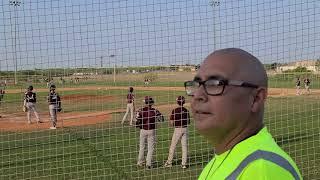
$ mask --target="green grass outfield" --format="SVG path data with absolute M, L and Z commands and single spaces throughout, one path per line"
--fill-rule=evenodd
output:
M 210 146 L 194 129 L 193 122 L 189 130 L 189 158 L 190 167 L 183 171 L 179 165 L 168 168 L 162 167 L 167 157 L 173 129 L 168 127 L 166 122 L 159 124 L 157 135 L 157 144 L 154 158 L 155 168 L 151 170 L 136 167 L 136 160 L 138 153 L 139 130 L 131 127 L 123 127 L 119 124 L 124 113 L 115 113 L 112 120 L 104 123 L 91 126 L 66 128 L 55 130 L 57 131 L 44 130 L 33 132 L 7 132 L 1 131 L 0 138 L 0 151 L 1 155 L 0 168 L 0 179 L 195 179 L 200 174 L 201 170 L 213 155 Z M 269 98 L 267 102 L 265 123 L 279 144 L 293 157 L 302 172 L 304 179 L 315 179 L 320 177 L 319 165 L 320 161 L 320 119 L 320 105 L 318 97 L 306 96 L 290 97 Z M 138 96 L 149 95 L 160 97 L 156 103 L 161 104 L 174 103 L 175 96 L 184 92 L 152 91 L 137 91 Z M 123 96 L 127 91 L 112 90 L 103 92 L 73 91 L 63 93 L 97 94 Z M 17 105 L 15 99 L 18 94 L 12 94 L 7 97 L 12 104 L 8 107 Z M 100 109 L 106 109 L 123 106 L 122 102 L 114 102 L 115 104 L 109 106 L 105 105 Z M 181 148 L 178 144 L 177 157 L 181 158 Z M 98 107 L 84 106 L 82 110 Z M 46 95 L 38 93 L 40 98 Z M 73 110 L 71 105 L 66 110 Z M 175 164 L 181 163 L 178 159 Z M 48 108 L 40 106 L 39 108 Z
M 72 83 L 68 80 L 62 85 L 57 78 L 55 82 L 58 88 L 63 87 L 75 87 L 98 86 L 144 86 L 143 78 L 144 74 L 117 74 L 115 83 L 113 80 L 113 75 L 107 75 L 99 77 L 89 78 L 86 80 L 80 79 L 80 83 Z M 282 73 L 284 74 L 269 75 L 269 88 L 295 88 L 296 77 L 301 77 L 301 85 L 304 86 L 303 81 L 304 77 L 308 76 L 311 81 L 311 89 L 320 89 L 320 75 L 316 74 L 296 73 Z M 183 87 L 183 83 L 188 80 L 192 80 L 196 72 L 158 72 L 157 74 L 158 78 L 154 82 L 150 82 L 150 86 L 175 87 Z M 23 92 L 31 83 L 36 88 L 45 88 L 47 83 L 35 83 L 37 78 L 35 78 L 33 83 L 31 82 L 29 83 L 21 80 L 18 85 L 11 85 L 6 88 L 9 89 L 21 89 Z M 5 77 L 0 77 L 0 79 L 5 79 Z

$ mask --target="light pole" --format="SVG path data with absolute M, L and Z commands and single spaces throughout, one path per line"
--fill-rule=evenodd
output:
M 12 6 L 14 6 L 14 10 L 15 18 L 14 16 L 15 22 L 14 21 L 15 26 L 14 31 L 15 31 L 14 40 L 14 52 L 15 50 L 14 57 L 15 55 L 14 60 L 14 84 L 16 85 L 18 83 L 17 76 L 17 40 L 16 36 L 17 32 L 16 28 L 17 24 L 17 16 L 16 7 L 21 5 L 21 1 L 17 0 L 11 0 L 13 1 L 9 1 L 9 5 Z
M 102 68 L 103 64 L 103 56 L 101 56 L 100 59 L 100 68 Z
M 113 80 L 115 84 L 116 81 L 116 64 L 114 61 L 113 72 Z M 114 58 L 115 56 L 116 55 L 112 54 L 108 56 L 111 58 Z
M 213 35 L 214 45 L 213 43 L 214 47 L 213 47 L 214 49 L 212 50 L 216 50 L 216 35 L 215 28 L 216 30 L 215 23 L 215 7 L 219 6 L 220 5 L 220 1 L 217 1 L 213 0 L 209 2 L 209 5 L 212 7 L 213 11 L 213 26 L 214 24 L 213 31 Z

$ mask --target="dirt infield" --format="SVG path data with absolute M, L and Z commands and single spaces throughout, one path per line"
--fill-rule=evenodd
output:
M 21 131 L 41 129 L 48 129 L 51 125 L 51 123 L 50 118 L 48 114 L 41 113 L 39 114 L 41 119 L 42 123 L 37 123 L 35 122 L 35 118 L 33 116 L 33 120 L 32 124 L 28 124 L 27 121 L 26 114 L 24 113 L 18 113 L 20 114 L 8 115 L 3 115 L 0 119 L 0 130 L 3 131 Z M 58 128 L 74 126 L 90 125 L 104 122 L 109 120 L 112 116 L 111 112 L 107 111 L 108 112 L 88 112 L 74 113 L 76 112 L 68 113 L 62 113 L 58 114 Z
M 78 126 L 91 125 L 106 122 L 112 118 L 112 113 L 119 112 L 124 112 L 126 109 L 119 109 L 115 110 L 111 110 L 102 112 L 75 112 L 59 113 L 58 118 L 58 128 L 74 126 Z M 43 122 L 39 124 L 35 122 L 31 124 L 27 124 L 26 114 L 22 112 L 12 114 L 4 114 L 0 119 L 0 131 L 24 131 L 33 130 L 48 129 L 51 125 L 50 118 L 48 113 L 41 113 L 40 116 Z M 84 95 L 83 95 L 79 94 L 75 95 L 66 95 L 62 97 L 66 103 L 77 102 L 103 100 L 115 100 L 115 97 L 111 96 Z M 276 88 L 269 88 L 268 95 L 269 93 L 269 97 L 281 97 L 296 96 L 296 89 Z M 126 90 L 128 87 L 110 87 L 93 86 L 89 87 L 67 88 L 59 88 L 59 91 L 89 90 L 104 90 L 115 89 Z M 135 90 L 149 90 L 153 91 L 157 90 L 168 91 L 182 91 L 185 89 L 182 87 L 135 87 Z M 160 110 L 165 111 L 172 108 L 175 105 L 167 104 L 161 106 L 157 106 Z M 320 96 L 320 90 L 311 90 L 311 96 Z M 15 93 L 20 92 L 19 90 L 8 90 L 7 93 Z M 48 89 L 37 89 L 37 92 L 46 91 Z M 304 91 L 302 88 L 302 94 Z

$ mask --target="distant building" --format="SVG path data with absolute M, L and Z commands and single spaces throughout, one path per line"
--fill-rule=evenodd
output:
M 173 70 L 181 72 L 185 71 L 189 71 L 193 72 L 196 71 L 196 66 L 194 65 L 170 65 L 170 69 Z
M 73 73 L 73 76 L 79 76 L 90 75 L 94 75 L 94 73 Z M 97 73 L 96 72 L 96 74 L 97 74 Z
M 293 62 L 281 65 L 276 68 L 277 73 L 278 72 L 281 72 L 289 70 L 293 70 L 297 68 L 298 67 L 304 67 L 308 70 L 312 71 L 313 72 L 317 71 L 316 62 L 315 60 L 303 60 L 301 61 Z

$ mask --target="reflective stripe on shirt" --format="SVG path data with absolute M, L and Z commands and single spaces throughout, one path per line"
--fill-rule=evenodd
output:
M 229 180 L 234 180 L 237 178 L 247 165 L 256 160 L 261 159 L 272 162 L 285 169 L 292 174 L 292 176 L 296 179 L 294 180 L 298 180 L 300 179 L 298 174 L 295 170 L 294 168 L 286 159 L 279 155 L 275 153 L 267 151 L 259 150 L 257 150 L 245 158 L 239 165 L 226 179 Z

